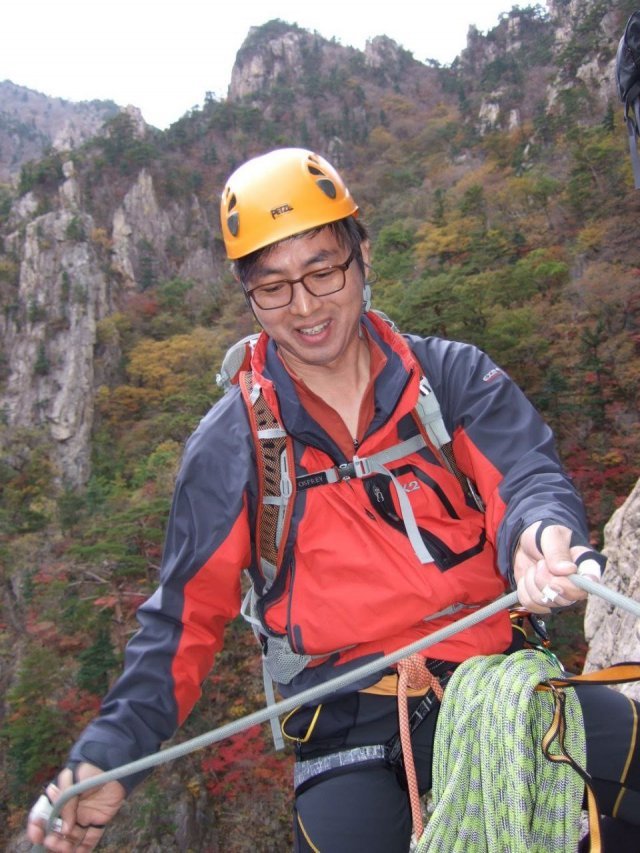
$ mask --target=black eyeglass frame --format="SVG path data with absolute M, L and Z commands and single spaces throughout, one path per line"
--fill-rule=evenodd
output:
M 345 262 L 341 264 L 336 264 L 310 271 L 297 279 L 281 279 L 258 286 L 249 290 L 245 289 L 245 294 L 248 298 L 252 298 L 256 305 L 262 310 L 266 311 L 271 310 L 275 310 L 286 307 L 293 301 L 293 286 L 300 282 L 307 292 L 317 298 L 321 298 L 341 291 L 346 285 L 346 273 L 349 267 L 356 258 L 356 252 L 354 248 L 351 252 Z M 314 293 L 305 281 L 306 278 L 333 270 L 339 270 L 343 273 L 342 280 L 342 284 L 338 287 L 325 293 L 319 294 Z M 263 307 L 259 302 L 255 295 L 256 291 L 276 285 L 289 284 L 289 299 L 281 305 L 267 307 Z

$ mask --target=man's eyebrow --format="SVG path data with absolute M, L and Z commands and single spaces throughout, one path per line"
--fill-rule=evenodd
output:
M 333 263 L 335 263 L 335 259 L 332 260 L 332 256 L 335 255 L 335 250 L 323 249 L 312 256 L 306 259 L 302 265 L 304 267 L 329 260 Z M 264 276 L 273 275 L 279 275 L 284 278 L 284 271 L 280 268 L 272 267 L 260 264 L 254 271 L 254 275 Z

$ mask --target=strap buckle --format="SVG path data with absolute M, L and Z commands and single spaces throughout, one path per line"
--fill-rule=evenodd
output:
M 339 465 L 336 470 L 339 481 L 345 481 L 355 477 L 360 479 L 369 476 L 373 473 L 372 467 L 368 458 L 362 457 L 354 456 L 350 462 Z

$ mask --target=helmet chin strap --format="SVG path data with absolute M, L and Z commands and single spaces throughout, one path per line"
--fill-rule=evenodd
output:
M 371 287 L 367 280 L 365 281 L 363 289 L 363 314 L 369 311 L 371 307 L 372 296 Z

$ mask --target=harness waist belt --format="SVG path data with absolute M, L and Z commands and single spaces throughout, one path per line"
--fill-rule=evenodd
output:
M 375 760 L 386 760 L 386 748 L 384 744 L 360 746 L 311 759 L 296 762 L 294 766 L 294 789 L 318 775 L 339 768 Z

